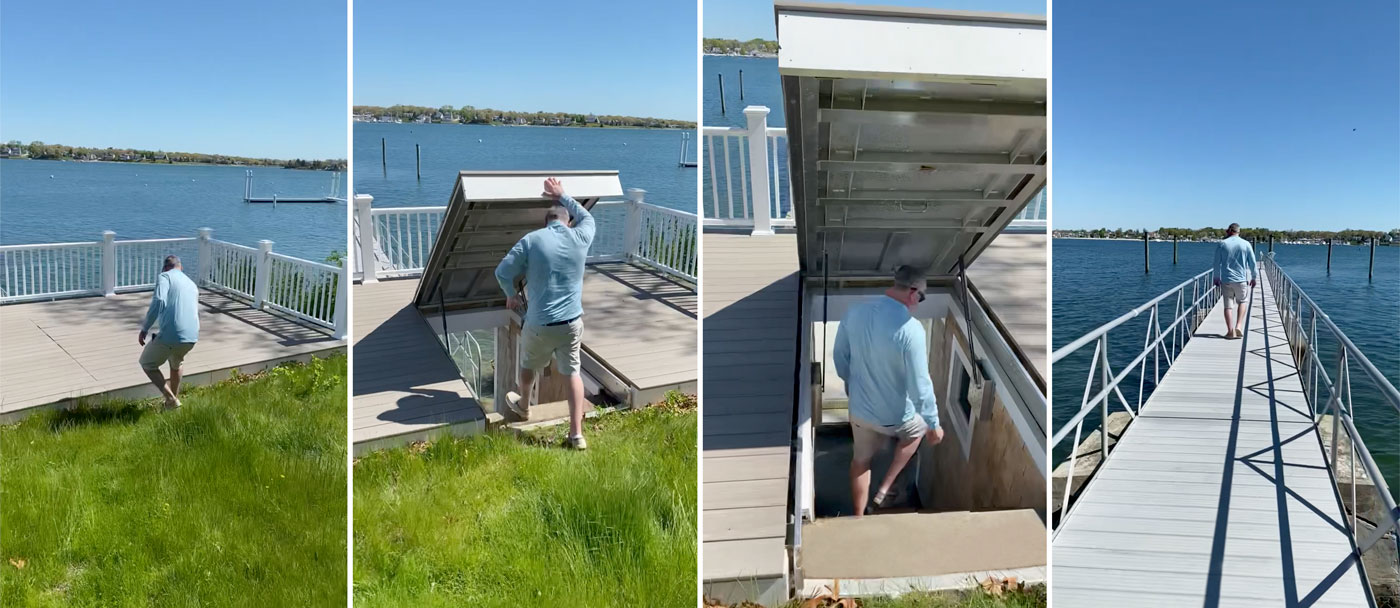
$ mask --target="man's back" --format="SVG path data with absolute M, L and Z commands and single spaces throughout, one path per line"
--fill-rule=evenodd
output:
M 582 315 L 581 294 L 585 263 L 595 232 L 595 222 L 590 213 L 570 197 L 564 195 L 559 201 L 576 221 L 575 228 L 556 221 L 526 235 L 511 250 L 497 268 L 496 277 L 507 294 L 515 293 L 510 282 L 524 270 L 528 300 L 527 323 L 542 325 L 567 321 Z
M 1216 249 L 1214 261 L 1216 273 L 1222 283 L 1242 283 L 1257 279 L 1257 262 L 1252 245 L 1237 235 L 1221 240 Z
M 888 297 L 882 296 L 852 307 L 842 320 L 833 355 L 839 375 L 845 380 L 851 416 L 885 426 L 899 425 L 933 406 L 932 386 L 927 379 L 925 338 L 923 329 L 902 304 Z M 916 404 L 911 396 L 918 398 L 920 403 Z
M 158 277 L 147 318 L 146 328 L 155 327 L 158 334 L 156 339 L 168 343 L 194 343 L 198 341 L 199 329 L 198 311 L 199 297 L 197 285 L 178 269 L 172 269 L 161 273 Z

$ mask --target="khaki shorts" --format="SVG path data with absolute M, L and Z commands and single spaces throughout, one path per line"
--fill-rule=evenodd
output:
M 919 439 L 925 435 L 928 430 L 927 424 L 922 417 L 917 416 L 899 426 L 884 426 L 852 417 L 850 421 L 853 437 L 853 460 L 861 462 L 870 461 L 882 447 L 888 445 L 890 438 L 896 438 L 903 442 Z
M 552 356 L 559 372 L 565 375 L 574 375 L 580 372 L 580 351 L 583 332 L 583 323 L 580 317 L 568 323 L 557 325 L 527 325 L 522 329 L 521 340 L 521 364 L 523 368 L 537 371 L 546 368 Z
M 1244 304 L 1247 300 L 1247 284 L 1243 282 L 1237 283 L 1223 283 L 1219 286 L 1222 298 L 1226 307 L 1231 307 L 1240 304 Z
M 155 370 L 168 361 L 172 370 L 180 369 L 183 359 L 195 345 L 194 343 L 168 343 L 152 338 L 146 343 L 139 360 L 141 367 L 147 370 Z

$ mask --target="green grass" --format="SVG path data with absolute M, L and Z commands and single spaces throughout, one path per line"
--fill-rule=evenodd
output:
M 354 466 L 354 596 L 356 607 L 411 606 L 682 606 L 695 604 L 697 589 L 697 418 L 692 399 L 684 405 L 674 402 L 632 412 L 605 414 L 587 423 L 588 451 L 572 452 L 553 446 L 562 436 L 562 427 L 530 441 L 501 432 L 439 441 L 370 454 Z
M 0 555 L 0 604 L 7 606 L 344 606 L 346 602 L 346 358 L 341 355 L 304 365 L 291 365 L 207 387 L 190 388 L 182 397 L 183 409 L 157 414 L 154 400 L 110 402 L 97 406 L 35 414 L 17 425 L 0 428 Z

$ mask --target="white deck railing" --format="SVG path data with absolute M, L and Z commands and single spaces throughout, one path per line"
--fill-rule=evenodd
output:
M 791 175 L 785 128 L 767 126 L 768 107 L 750 106 L 744 109 L 747 127 L 702 127 L 704 142 L 702 156 L 704 164 L 701 209 L 706 227 L 749 228 L 755 234 L 770 234 L 773 228 L 790 228 L 795 226 L 791 197 Z M 1048 208 L 1043 190 L 1010 222 L 1009 229 L 1046 230 Z
M 166 255 L 180 256 L 184 271 L 202 287 L 247 299 L 254 308 L 275 310 L 301 320 L 332 329 L 336 338 L 344 338 L 348 329 L 342 268 L 273 253 L 271 241 L 260 241 L 258 249 L 212 239 L 213 229 L 201 228 L 197 237 L 117 241 L 113 231 L 104 232 L 99 242 L 0 246 L 0 304 L 85 296 L 105 296 L 153 289 Z
M 644 202 L 645 190 L 628 189 L 628 201 L 597 201 L 591 212 L 600 227 L 590 248 L 588 262 L 595 263 L 620 261 L 648 266 L 668 275 L 692 284 L 698 282 L 697 245 L 697 215 L 654 205 Z M 355 238 L 353 256 L 354 279 L 364 280 L 367 268 L 371 279 L 418 275 L 423 271 L 438 234 L 446 206 L 428 207 L 373 208 L 370 195 L 355 195 Z M 373 247 L 363 247 L 364 234 L 363 226 L 373 226 Z

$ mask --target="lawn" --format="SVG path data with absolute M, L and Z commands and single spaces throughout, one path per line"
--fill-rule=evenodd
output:
M 693 399 L 674 398 L 669 403 L 626 413 L 608 413 L 587 422 L 588 451 L 572 452 L 554 446 L 563 431 L 556 429 L 532 440 L 495 432 L 467 438 L 450 438 L 371 454 L 354 464 L 354 597 L 357 608 L 399 606 L 694 606 L 697 592 L 697 417 Z
M 341 355 L 303 365 L 289 365 L 215 385 L 187 389 L 180 411 L 158 413 L 155 400 L 110 402 L 96 406 L 35 414 L 16 425 L 0 428 L 0 555 L 0 604 L 7 606 L 344 606 L 346 602 L 346 357 Z

